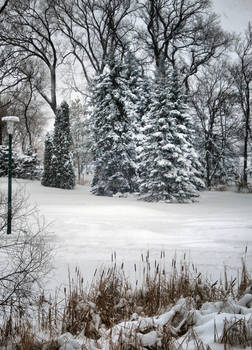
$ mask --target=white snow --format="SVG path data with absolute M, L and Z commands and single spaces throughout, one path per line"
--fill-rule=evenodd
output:
M 196 264 L 199 270 L 213 279 L 219 279 L 225 265 L 229 275 L 236 275 L 246 248 L 246 262 L 250 272 L 252 272 L 252 234 L 252 195 L 232 192 L 202 192 L 198 203 L 184 204 L 146 203 L 138 200 L 132 196 L 128 198 L 112 197 L 97 197 L 90 194 L 88 186 L 78 186 L 73 190 L 66 190 L 44 187 L 37 181 L 17 180 L 13 179 L 13 190 L 22 187 L 30 197 L 30 201 L 36 204 L 50 226 L 52 243 L 56 246 L 54 275 L 48 283 L 47 288 L 53 289 L 67 282 L 67 269 L 73 270 L 77 265 L 85 278 L 90 281 L 96 268 L 103 264 L 108 264 L 116 251 L 117 261 L 124 261 L 131 278 L 140 278 L 141 256 L 148 250 L 152 259 L 159 259 L 161 251 L 165 252 L 167 261 L 171 260 L 176 252 L 178 258 L 186 253 L 188 259 Z M 92 310 L 92 320 L 101 337 L 96 341 L 86 338 L 82 333 L 75 337 L 69 333 L 62 334 L 56 339 L 61 350 L 80 350 L 84 347 L 90 350 L 110 350 L 112 342 L 115 349 L 120 341 L 131 343 L 138 342 L 139 349 L 161 344 L 163 328 L 169 323 L 171 331 L 177 334 L 187 321 L 195 326 L 175 341 L 181 345 L 181 350 L 194 350 L 197 342 L 201 340 L 213 350 L 222 350 L 224 345 L 219 343 L 225 323 L 229 326 L 244 321 L 249 339 L 252 339 L 252 286 L 246 290 L 244 295 L 237 302 L 231 299 L 215 302 L 206 302 L 199 310 L 195 310 L 192 300 L 182 298 L 169 310 L 158 316 L 152 317 L 143 317 L 137 309 L 129 321 L 120 323 L 108 330 L 102 328 L 100 316 L 95 313 L 95 305 L 90 302 L 89 306 Z M 171 323 L 177 313 L 182 316 L 182 320 L 175 328 Z M 7 192 L 7 178 L 0 178 L 0 189 Z M 116 307 L 121 308 L 126 301 L 122 298 Z M 241 346 L 233 346 L 232 350 L 241 349 Z
M 67 274 L 68 266 L 72 272 L 77 265 L 85 278 L 90 281 L 96 268 L 110 263 L 112 252 L 116 252 L 118 262 L 123 261 L 131 276 L 138 279 L 142 273 L 141 266 L 141 254 L 145 254 L 148 249 L 152 259 L 159 259 L 161 250 L 166 252 L 166 259 L 169 264 L 176 251 L 178 260 L 186 253 L 187 259 L 194 263 L 200 272 L 207 273 L 212 280 L 219 280 L 225 264 L 229 275 L 237 276 L 237 271 L 241 266 L 241 259 L 247 246 L 247 267 L 252 271 L 252 195 L 232 192 L 202 192 L 198 203 L 184 204 L 148 203 L 138 200 L 132 196 L 128 198 L 108 197 L 98 197 L 91 194 L 89 186 L 78 186 L 73 190 L 65 190 L 40 186 L 40 182 L 17 179 L 13 179 L 13 189 L 23 186 L 30 197 L 30 201 L 37 204 L 39 210 L 50 224 L 51 238 L 56 247 L 54 276 L 48 283 L 48 288 L 54 288 L 68 280 Z M 0 178 L 0 189 L 7 190 L 7 178 Z M 134 263 L 137 267 L 135 273 Z
M 200 341 L 204 342 L 204 346 L 209 345 L 211 349 L 216 350 L 224 349 L 224 345 L 220 343 L 225 323 L 229 326 L 239 323 L 239 321 L 243 322 L 247 332 L 247 340 L 252 338 L 252 309 L 247 309 L 245 316 L 242 314 L 234 314 L 232 309 L 223 310 L 223 305 L 225 302 L 220 303 L 218 308 L 215 303 L 207 303 L 202 306 L 201 310 L 195 310 L 188 305 L 193 305 L 192 300 L 182 298 L 174 305 L 170 311 L 158 317 L 138 317 L 137 320 L 122 322 L 108 330 L 103 331 L 100 329 L 100 337 L 96 344 L 92 340 L 88 339 L 81 334 L 75 338 L 69 333 L 65 333 L 58 338 L 58 342 L 61 350 L 65 349 L 72 350 L 76 349 L 81 350 L 81 345 L 90 350 L 109 350 L 116 348 L 118 344 L 122 343 L 129 344 L 137 344 L 145 349 L 154 345 L 162 346 L 162 334 L 165 326 L 169 325 L 171 332 L 178 334 L 180 328 L 188 321 L 194 325 L 186 334 L 176 339 L 176 344 L 182 347 L 175 347 L 184 350 L 193 350 L 201 348 L 196 346 Z M 178 327 L 174 328 L 171 323 L 175 315 L 180 315 L 183 319 Z M 232 346 L 233 350 L 241 349 L 241 346 Z M 249 349 L 249 346 L 243 348 Z

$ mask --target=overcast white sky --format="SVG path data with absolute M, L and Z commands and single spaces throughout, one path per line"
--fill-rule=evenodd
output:
M 244 31 L 247 27 L 249 20 L 252 24 L 252 0 L 212 0 L 213 4 L 214 10 L 217 14 L 221 15 L 221 22 L 223 29 L 230 31 L 234 31 L 238 33 Z

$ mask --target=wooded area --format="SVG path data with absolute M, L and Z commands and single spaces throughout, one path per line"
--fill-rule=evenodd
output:
M 181 191 L 188 194 L 203 187 L 202 179 L 208 188 L 218 185 L 233 182 L 246 187 L 250 171 L 251 141 L 252 28 L 250 22 L 242 37 L 222 31 L 217 15 L 213 13 L 210 0 L 58 0 L 26 0 L 21 2 L 14 0 L 1 1 L 0 16 L 0 42 L 1 58 L 0 71 L 1 115 L 18 115 L 21 120 L 14 141 L 20 144 L 24 153 L 38 151 L 43 143 L 42 135 L 47 119 L 42 107 L 48 105 L 53 114 L 57 116 L 58 102 L 62 84 L 67 80 L 68 96 L 78 92 L 78 100 L 69 98 L 70 124 L 73 141 L 71 148 L 79 178 L 85 165 L 94 160 L 94 173 L 93 192 L 97 194 L 113 194 L 117 192 L 140 191 L 143 195 L 150 191 L 163 192 L 162 199 L 169 199 L 166 193 L 175 191 L 166 185 L 175 181 L 176 192 L 179 178 Z M 4 127 L 1 123 L 1 144 L 5 135 Z M 194 188 L 186 189 L 182 184 L 184 180 Z M 153 184 L 159 178 L 159 184 Z

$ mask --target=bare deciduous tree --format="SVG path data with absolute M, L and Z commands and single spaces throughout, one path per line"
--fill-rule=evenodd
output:
M 24 195 L 20 193 L 16 193 L 14 197 L 13 204 L 12 235 L 6 235 L 7 218 L 6 211 L 7 198 L 1 192 L 0 197 L 0 281 L 0 303 L 1 307 L 13 306 L 22 307 L 33 297 L 34 288 L 38 287 L 42 281 L 43 277 L 51 270 L 51 263 L 52 251 L 48 243 L 48 239 L 45 226 L 38 217 L 36 210 L 29 205 Z
M 1 1 L 0 6 L 0 14 L 4 11 L 8 4 L 9 0 L 4 0 L 6 1 Z
M 36 0 L 26 0 L 21 3 L 18 1 L 12 1 L 10 9 L 4 12 L 4 20 L 0 26 L 0 43 L 2 50 L 7 53 L 2 61 L 2 66 L 4 71 L 3 76 L 12 76 L 15 85 L 20 81 L 26 80 L 27 74 L 30 78 L 31 71 L 31 67 L 37 66 L 41 68 L 35 72 L 33 83 L 39 93 L 50 106 L 55 114 L 57 106 L 56 87 L 56 72 L 63 59 L 61 53 L 60 40 L 58 40 L 58 26 L 53 9 L 53 1 L 48 0 L 44 1 Z M 6 64 L 15 58 L 16 65 L 12 63 L 8 65 Z
M 236 63 L 230 68 L 234 79 L 234 84 L 236 88 L 237 94 L 243 117 L 243 136 L 244 134 L 243 143 L 243 174 L 242 178 L 243 186 L 247 186 L 248 178 L 248 164 L 249 146 L 249 142 L 251 139 L 251 100 L 252 78 L 252 27 L 249 22 L 248 28 L 243 39 L 240 38 L 236 41 L 235 50 L 238 58 Z
M 176 65 L 183 73 L 185 77 L 184 82 L 189 89 L 189 77 L 197 73 L 200 66 L 207 63 L 211 58 L 219 56 L 229 45 L 230 37 L 222 31 L 217 21 L 217 16 L 211 12 L 210 0 L 145 0 L 140 2 L 141 6 L 139 19 L 142 19 L 144 26 L 142 30 L 142 24 L 139 25 L 139 38 L 142 42 L 145 49 L 153 59 L 158 70 L 161 71 L 164 60 L 173 66 Z
M 228 66 L 223 62 L 219 62 L 214 65 L 205 67 L 197 78 L 192 96 L 191 101 L 195 115 L 195 123 L 197 131 L 198 147 L 204 162 L 206 184 L 208 188 L 216 184 L 224 183 L 229 179 L 233 179 L 238 172 L 238 163 L 236 169 L 234 165 L 238 162 L 238 150 L 239 132 L 241 120 L 237 106 L 237 96 L 233 84 L 233 78 L 229 75 Z
M 102 73 L 106 64 L 114 61 L 115 57 L 120 61 L 124 54 L 128 45 L 130 32 L 133 28 L 129 19 L 131 14 L 135 9 L 131 0 L 103 0 L 99 1 L 91 0 L 60 0 L 56 2 L 55 10 L 59 20 L 61 31 L 68 39 L 71 45 L 71 53 L 76 61 L 80 64 L 82 71 L 87 82 L 90 83 L 90 80 L 94 73 L 98 75 Z
M 46 119 L 44 114 L 42 111 L 42 102 L 38 97 L 32 82 L 27 79 L 27 80 L 15 87 L 15 89 L 7 90 L 0 101 L 0 131 L 1 135 L 0 140 L 0 144 L 3 144 L 7 136 L 6 129 L 6 123 L 2 123 L 1 117 L 8 115 L 15 115 L 19 117 L 19 122 L 16 126 L 16 131 L 13 140 L 14 145 L 17 144 L 21 147 L 23 153 L 27 153 L 27 151 L 34 152 L 41 148 L 43 131 L 46 123 Z

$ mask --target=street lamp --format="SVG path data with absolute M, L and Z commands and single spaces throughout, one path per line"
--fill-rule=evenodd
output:
M 15 116 L 7 116 L 2 118 L 2 121 L 5 121 L 7 124 L 7 130 L 9 137 L 9 145 L 8 164 L 8 213 L 7 230 L 7 234 L 11 234 L 11 230 L 12 210 L 11 202 L 12 194 L 12 137 L 14 130 L 14 124 L 15 122 L 19 122 L 19 118 Z

